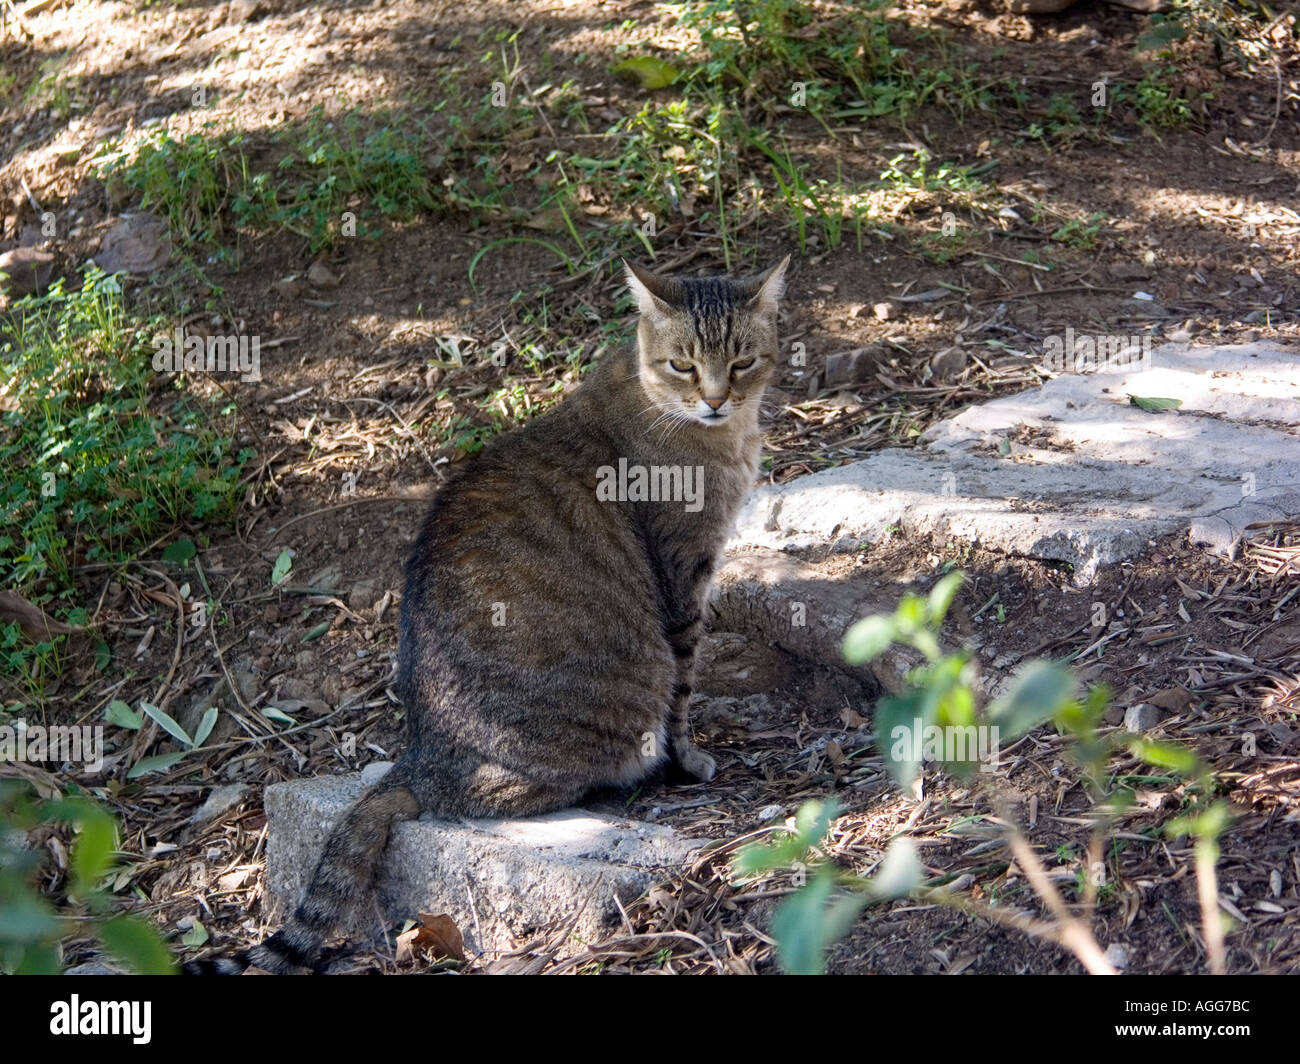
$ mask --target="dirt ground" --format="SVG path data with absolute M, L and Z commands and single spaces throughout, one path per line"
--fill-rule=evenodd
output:
M 390 759 L 402 748 L 401 708 L 389 692 L 403 557 L 444 463 L 465 460 L 465 446 L 432 430 L 458 419 L 486 425 L 480 400 L 504 375 L 486 358 L 446 364 L 448 338 L 480 353 L 498 339 L 572 344 L 580 367 L 629 334 L 616 315 L 617 261 L 569 276 L 533 244 L 507 244 L 483 259 L 472 284 L 468 265 L 491 240 L 526 232 L 508 218 L 449 211 L 390 226 L 375 240 L 344 241 L 320 257 L 294 232 L 245 236 L 128 285 L 128 297 L 194 327 L 239 329 L 264 338 L 261 384 L 191 383 L 197 393 L 232 387 L 241 441 L 257 451 L 235 528 L 205 532 L 197 562 L 179 570 L 150 561 L 109 572 L 86 566 L 78 580 L 119 672 L 109 689 L 75 640 L 66 671 L 43 692 L 51 719 L 87 721 L 110 698 L 153 700 L 189 727 L 210 704 L 223 710 L 203 763 L 128 782 L 125 769 L 170 741 L 152 725 L 114 753 L 94 786 L 124 821 L 127 862 L 115 889 L 171 935 L 203 922 L 213 947 L 235 948 L 262 936 L 263 784 Z M 1271 63 L 1249 72 L 1228 61 L 1170 75 L 1197 98 L 1187 128 L 1154 130 L 1122 107 L 1094 134 L 1049 127 L 1048 99 L 1065 93 L 1083 108 L 1098 77 L 1134 81 L 1142 74 L 1132 48 L 1146 17 L 1087 1 L 1054 18 L 1010 15 L 992 0 L 899 4 L 901 23 L 950 28 L 967 58 L 1020 84 L 1028 116 L 926 109 L 908 126 L 849 118 L 832 141 L 807 113 L 782 114 L 783 135 L 805 151 L 815 174 L 878 174 L 918 143 L 951 165 L 989 164 L 992 207 L 956 206 L 939 195 L 910 195 L 890 222 L 828 251 L 811 242 L 795 258 L 782 326 L 784 344 L 804 343 L 809 357 L 778 380 L 766 437 L 766 475 L 779 481 L 911 440 L 938 417 L 1035 383 L 1044 338 L 1072 329 L 1211 343 L 1300 337 L 1300 71 L 1294 22 L 1279 22 Z M 95 146 L 164 118 L 180 133 L 224 121 L 245 132 L 250 152 L 272 151 L 271 133 L 301 123 L 313 108 L 411 109 L 438 130 L 449 85 L 465 100 L 490 91 L 495 30 L 518 30 L 518 68 L 531 83 L 572 78 L 590 114 L 615 117 L 641 107 L 646 94 L 608 72 L 629 45 L 682 42 L 671 6 L 635 2 L 353 3 L 330 6 L 272 0 L 136 5 L 76 0 L 29 17 L 34 36 L 0 42 L 6 87 L 0 139 L 0 252 L 29 239 L 45 208 L 61 223 L 43 244 L 70 277 L 132 200 L 117 200 L 93 172 Z M 890 541 L 842 564 L 904 589 L 954 560 L 971 575 L 947 634 L 957 643 L 978 633 L 987 664 L 1088 649 L 1090 604 L 1103 600 L 1165 630 L 1124 632 L 1077 659 L 1087 679 L 1112 685 L 1120 709 L 1162 691 L 1186 695 L 1159 726 L 1209 758 L 1240 816 L 1223 841 L 1219 888 L 1230 918 L 1229 971 L 1300 971 L 1298 628 L 1296 530 L 1266 533 L 1235 561 L 1209 559 L 1169 540 L 1139 564 L 1104 571 L 1082 595 L 1055 569 L 1030 559 L 976 556 L 952 544 Z M 778 824 L 806 798 L 835 795 L 844 809 L 827 851 L 847 867 L 869 868 L 904 826 L 920 839 L 928 873 L 962 878 L 969 895 L 1037 905 L 995 836 L 990 792 L 930 777 L 919 800 L 894 789 L 867 735 L 872 685 L 791 662 L 787 687 L 750 693 L 701 687 L 697 738 L 719 759 L 720 777 L 707 788 L 646 788 L 619 807 L 713 839 L 736 839 Z M 562 970 L 773 971 L 767 921 L 787 884 L 733 885 L 724 848 L 629 911 L 631 934 L 565 961 L 546 935 L 522 944 L 518 962 Z M 1159 836 L 1182 792 L 1152 776 L 1106 854 L 1110 883 L 1089 915 L 1100 942 L 1123 944 L 1131 972 L 1206 971 L 1189 842 Z M 949 909 L 900 903 L 869 912 L 831 955 L 834 972 L 1042 972 L 1079 970 L 1064 949 Z M 996 776 L 1054 875 L 1068 888 L 1090 853 L 1090 804 L 1052 734 L 1020 741 Z M 723 243 L 684 219 L 659 232 L 655 263 L 667 270 L 722 271 Z M 792 233 L 757 210 L 737 237 L 744 267 L 759 267 L 793 248 Z M 533 372 L 517 359 L 503 372 L 529 407 L 575 385 L 577 370 Z M 530 141 L 484 145 L 484 152 L 538 159 L 596 136 L 542 123 Z M 177 624 L 180 584 L 202 585 L 220 609 L 207 627 Z M 214 784 L 249 784 L 244 800 L 207 824 L 189 819 Z M 933 251 L 949 210 L 966 239 L 950 256 Z M 828 359 L 865 352 L 849 379 L 828 379 Z M 293 551 L 292 577 L 274 588 L 268 574 L 283 548 Z M 63 96 L 22 92 L 57 69 Z M 191 110 L 190 89 L 213 86 L 211 108 Z M 1004 619 L 973 615 L 996 590 Z M 1244 732 L 1259 736 L 1259 756 L 1239 754 Z M 594 200 L 589 223 L 621 207 Z M 1112 766 L 1117 775 L 1143 776 L 1136 761 Z M 288 727 L 262 715 L 268 705 L 293 718 Z M 363 963 L 395 971 L 382 950 Z

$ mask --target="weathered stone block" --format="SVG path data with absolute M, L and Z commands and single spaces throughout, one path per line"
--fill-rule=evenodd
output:
M 507 949 L 536 929 L 577 919 L 572 933 L 586 941 L 620 925 L 615 895 L 624 907 L 705 843 L 683 837 L 669 828 L 570 809 L 526 820 L 419 820 L 396 825 L 380 869 L 375 900 L 384 923 L 394 924 L 423 912 L 450 914 L 464 934 L 468 949 Z M 358 774 L 274 784 L 266 788 L 268 887 L 272 911 L 278 920 L 293 907 L 309 879 L 329 831 L 364 790 Z M 373 904 L 358 913 L 352 932 L 373 935 L 380 925 Z

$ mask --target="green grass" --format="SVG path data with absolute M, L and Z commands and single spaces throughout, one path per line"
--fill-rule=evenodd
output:
M 142 207 L 166 214 L 172 233 L 184 243 L 215 244 L 234 229 L 266 234 L 286 230 L 307 239 L 314 253 L 345 236 L 375 234 L 375 219 L 405 220 L 438 206 L 433 177 L 425 160 L 429 136 L 412 118 L 380 115 L 364 120 L 355 111 L 329 121 L 317 107 L 300 126 L 270 133 L 267 160 L 256 160 L 244 133 L 206 125 L 203 131 L 176 136 L 161 127 L 130 144 L 109 143 L 97 155 L 98 175 L 118 194 L 135 193 Z
M 1179 96 L 1170 79 L 1178 73 L 1176 67 L 1153 68 L 1135 87 L 1134 92 L 1139 121 L 1144 125 L 1158 129 L 1181 129 L 1191 122 L 1193 115 L 1188 101 Z
M 822 4 L 816 13 L 802 0 L 759 0 L 741 5 L 721 0 L 689 0 L 681 5 L 680 21 L 698 34 L 704 58 L 690 73 L 691 81 L 728 94 L 739 88 L 743 98 L 769 112 L 783 106 L 805 107 L 821 120 L 891 116 L 904 123 L 926 105 L 938 104 L 960 118 L 975 109 L 990 109 L 992 102 L 991 90 L 1001 79 L 981 85 L 976 65 L 952 49 L 950 36 L 934 29 L 912 30 L 904 42 L 899 21 L 890 17 L 891 0 Z
M 59 281 L 46 296 L 18 302 L 0 323 L 0 508 L 5 516 L 0 532 L 0 583 L 76 624 L 85 619 L 84 607 L 74 606 L 73 569 L 78 563 L 122 561 L 178 527 L 230 520 L 236 510 L 239 473 L 250 452 L 235 453 L 228 432 L 232 415 L 228 405 L 199 402 L 182 389 L 181 381 L 157 381 L 152 372 L 151 327 L 129 316 L 115 280 L 91 268 L 79 290 L 67 291 Z M 12 622 L 0 627 L 0 670 L 33 679 L 54 649 L 47 644 L 30 647 Z
M 47 109 L 57 121 L 65 121 L 71 114 L 87 110 L 87 94 L 81 77 L 77 75 L 66 75 L 61 72 L 67 53 L 49 57 L 41 63 L 38 75 L 24 93 L 24 102 L 29 106 Z M 4 79 L 7 94 L 7 87 L 13 85 L 13 76 Z

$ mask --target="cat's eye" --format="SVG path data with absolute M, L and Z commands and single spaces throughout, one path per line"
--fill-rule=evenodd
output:
M 669 363 L 672 369 L 681 373 L 692 373 L 696 370 L 692 362 L 672 359 Z
M 733 363 L 730 368 L 734 371 L 740 370 L 741 371 L 751 368 L 755 363 L 756 360 L 753 356 Z

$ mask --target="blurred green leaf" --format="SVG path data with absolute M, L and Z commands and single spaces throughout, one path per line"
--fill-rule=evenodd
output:
M 845 659 L 851 664 L 862 664 L 872 660 L 884 652 L 896 637 L 896 629 L 892 618 L 883 616 L 870 616 L 857 621 L 848 631 L 844 638 L 843 651 Z
M 931 590 L 928 597 L 927 610 L 931 621 L 937 623 L 942 622 L 957 592 L 964 582 L 964 574 L 960 571 L 953 571 L 942 577 Z
M 1170 821 L 1164 826 L 1165 834 L 1172 839 L 1187 834 L 1198 839 L 1214 840 L 1220 836 L 1231 818 L 1227 802 L 1218 800 L 1208 807 L 1196 813 L 1183 816 Z
M 920 754 L 925 726 L 933 721 L 926 719 L 928 698 L 923 689 L 911 689 L 899 695 L 886 696 L 878 701 L 873 716 L 877 745 L 884 757 L 888 768 L 901 788 L 908 788 L 917 775 L 921 762 Z
M 833 799 L 823 802 L 812 800 L 803 803 L 797 812 L 795 819 L 797 840 L 807 848 L 820 844 L 825 838 L 832 823 L 839 814 L 838 804 Z
M 70 866 L 73 877 L 73 890 L 82 900 L 94 888 L 110 866 L 117 844 L 116 829 L 112 817 L 97 807 L 86 802 L 80 821 L 80 828 L 70 856 Z
M 906 836 L 900 836 L 891 842 L 878 870 L 871 880 L 872 895 L 878 899 L 889 899 L 907 896 L 922 882 L 923 869 L 914 841 Z
M 43 943 L 28 946 L 17 951 L 21 957 L 12 968 L 12 975 L 57 975 L 63 972 L 60 952 L 57 945 Z M 6 952 L 0 946 L 0 957 Z
M 1073 700 L 1077 684 L 1075 677 L 1066 667 L 1054 662 L 1035 660 L 1023 668 L 1013 680 L 1009 691 L 991 704 L 988 710 L 989 719 L 1002 730 L 1005 738 L 1015 738 L 1051 719 Z
M 832 871 L 823 865 L 804 888 L 784 901 L 772 917 L 772 934 L 777 942 L 778 957 L 784 970 L 790 974 L 815 975 L 824 974 L 828 946 L 845 935 L 869 899 L 865 893 L 848 893 L 832 898 L 836 889 Z
M 150 925 L 136 918 L 128 916 L 118 916 L 107 921 L 98 928 L 101 940 L 108 952 L 121 961 L 135 974 L 150 975 L 176 974 L 176 962 L 158 934 Z
M 61 922 L 44 902 L 32 892 L 19 890 L 5 900 L 0 906 L 0 946 L 15 943 L 21 944 L 34 942 L 57 934 L 61 927 Z
M 626 60 L 613 67 L 611 72 L 628 80 L 637 81 L 642 89 L 655 90 L 667 87 L 675 82 L 681 75 L 681 71 L 667 62 L 652 56 L 642 56 Z
M 1186 776 L 1196 775 L 1199 763 L 1197 756 L 1192 750 L 1175 744 L 1138 738 L 1131 742 L 1129 748 L 1134 755 L 1154 766 L 1167 769 Z
M 187 538 L 181 538 L 170 544 L 163 552 L 162 559 L 167 562 L 175 564 L 183 564 L 193 558 L 197 552 L 194 542 Z

